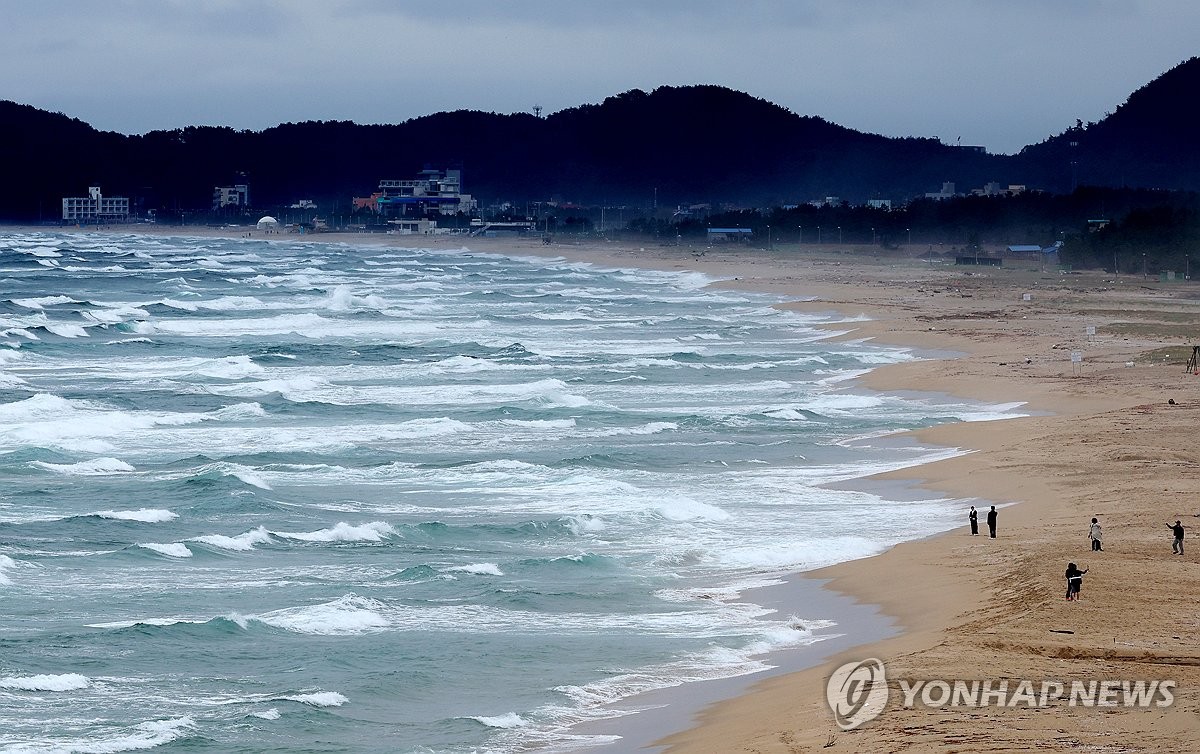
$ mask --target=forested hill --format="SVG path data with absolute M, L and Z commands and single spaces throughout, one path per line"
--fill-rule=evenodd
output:
M 1041 143 L 1022 150 L 1017 159 L 1037 181 L 1052 183 L 1056 174 L 1060 185 L 1073 161 L 1077 181 L 1080 185 L 1115 186 L 1194 190 L 1200 189 L 1200 101 L 1200 58 L 1192 57 L 1131 94 L 1125 103 L 1097 123 L 1077 123 L 1060 134 Z
M 802 116 L 750 95 L 716 86 L 661 87 L 649 93 L 635 90 L 542 117 L 461 111 L 434 114 L 393 125 L 363 125 L 334 121 L 285 124 L 258 132 L 201 126 L 129 136 L 96 130 L 78 120 L 11 102 L 0 102 L 0 158 L 7 180 L 0 182 L 0 219 L 56 218 L 63 195 L 82 195 L 88 185 L 102 185 L 106 194 L 132 196 L 145 208 L 206 209 L 214 186 L 249 181 L 253 205 L 269 207 L 303 198 L 346 205 L 350 196 L 371 194 L 381 178 L 408 179 L 425 166 L 462 168 L 465 190 L 485 202 L 556 200 L 648 206 L 656 195 L 660 206 L 703 202 L 759 205 L 837 196 L 857 203 L 875 197 L 902 201 L 954 181 L 961 192 L 991 181 L 1069 192 L 1074 177 L 1079 184 L 1200 189 L 1200 141 L 1194 139 L 1197 105 L 1191 93 L 1200 89 L 1200 61 L 1191 58 L 1133 94 L 1128 101 L 1100 123 L 1078 125 L 1013 157 L 985 154 L 921 138 L 890 138 L 857 132 L 812 116 Z

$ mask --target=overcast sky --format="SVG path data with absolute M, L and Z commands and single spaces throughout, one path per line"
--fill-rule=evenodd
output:
M 514 0 L 61 0 L 0 0 L 0 97 L 68 114 L 106 130 L 130 133 L 199 124 L 261 129 L 281 122 L 326 119 L 385 124 L 444 110 L 530 111 L 536 103 L 548 112 L 600 100 L 628 89 L 703 83 L 724 85 L 851 128 L 885 135 L 936 137 L 1009 153 L 1060 132 L 1076 121 L 1099 121 L 1136 89 L 1183 60 L 1200 53 L 1200 3 L 1195 0 Z

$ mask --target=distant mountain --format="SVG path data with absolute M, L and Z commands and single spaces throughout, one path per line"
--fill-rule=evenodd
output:
M 992 155 L 923 138 L 891 138 L 850 130 L 816 117 L 800 115 L 747 94 L 715 86 L 660 87 L 649 93 L 635 90 L 546 116 L 459 111 L 433 114 L 394 125 L 363 125 L 334 121 L 284 124 L 258 132 L 201 126 L 129 136 L 97 131 L 84 122 L 16 103 L 0 101 L 0 158 L 7 180 L 0 183 L 0 218 L 26 220 L 58 217 L 62 195 L 81 195 L 88 185 L 102 185 L 106 194 L 131 196 L 143 208 L 205 210 L 210 206 L 212 187 L 247 181 L 254 206 L 268 208 L 310 197 L 327 207 L 373 192 L 380 179 L 409 178 L 425 166 L 462 168 L 465 189 L 484 202 L 560 200 L 587 203 L 673 206 L 678 203 L 785 204 L 833 195 L 856 203 L 875 197 L 901 201 L 954 182 L 961 191 L 993 181 L 1063 192 L 1077 184 L 1200 189 L 1200 143 L 1193 137 L 1198 106 L 1192 94 L 1200 88 L 1200 60 L 1191 58 L 1131 95 L 1127 102 L 1098 124 L 1079 124 L 1014 156 Z

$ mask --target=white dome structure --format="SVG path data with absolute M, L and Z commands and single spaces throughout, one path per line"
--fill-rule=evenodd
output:
M 258 220 L 256 227 L 261 230 L 268 229 L 274 229 L 279 227 L 279 223 L 278 220 L 271 216 L 264 216 Z

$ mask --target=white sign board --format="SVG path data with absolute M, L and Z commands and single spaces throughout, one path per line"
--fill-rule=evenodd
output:
M 1023 294 L 1023 301 L 1031 301 L 1032 299 L 1032 295 L 1028 293 L 1024 293 L 1026 294 Z
M 1074 364 L 1082 362 L 1082 352 L 1077 351 L 1073 351 L 1071 354 L 1071 362 Z
M 1095 336 L 1096 332 L 1096 326 L 1086 326 L 1086 335 L 1091 336 Z

